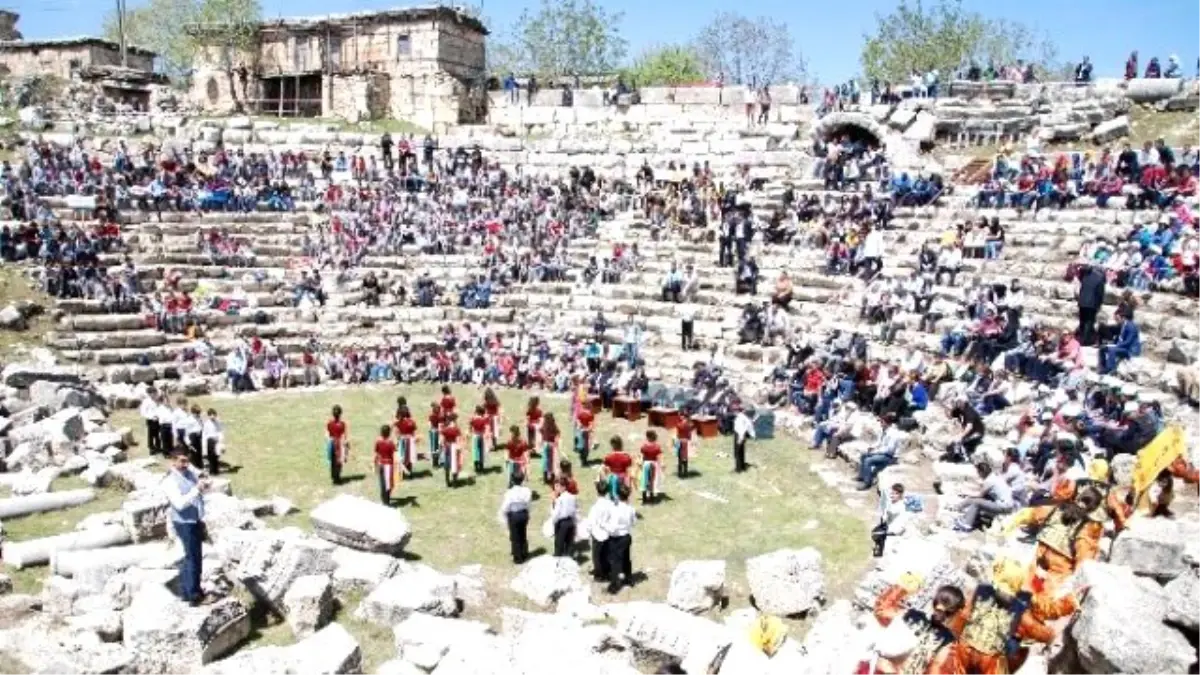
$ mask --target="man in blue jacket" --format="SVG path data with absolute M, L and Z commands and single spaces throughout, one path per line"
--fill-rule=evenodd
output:
M 1120 324 L 1117 341 L 1111 345 L 1102 346 L 1099 352 L 1099 373 L 1108 374 L 1114 371 L 1122 361 L 1141 355 L 1140 333 L 1137 325 L 1129 316 L 1128 311 L 1118 311 L 1118 317 Z

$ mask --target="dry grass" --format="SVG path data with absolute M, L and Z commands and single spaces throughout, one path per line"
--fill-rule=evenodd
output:
M 1158 112 L 1151 107 L 1135 105 L 1129 112 L 1131 124 L 1131 135 L 1128 140 L 1137 145 L 1162 138 L 1168 146 L 1196 145 L 1200 138 L 1200 112 Z
M 863 569 L 868 552 L 865 524 L 807 469 L 807 452 L 796 442 L 782 437 L 752 445 L 749 456 L 755 468 L 747 474 L 733 475 L 729 439 L 707 440 L 692 465 L 694 476 L 684 481 L 668 477 L 664 502 L 642 508 L 634 546 L 635 566 L 646 579 L 619 598 L 664 600 L 672 568 L 683 559 L 728 559 L 732 606 L 745 606 L 749 594 L 744 575 L 744 558 L 780 548 L 814 546 L 824 553 L 832 595 L 843 595 Z M 307 511 L 340 491 L 377 500 L 377 485 L 370 473 L 370 450 L 380 425 L 391 421 L 397 395 L 404 395 L 420 418 L 436 394 L 432 386 L 400 387 L 377 386 L 204 399 L 199 404 L 216 407 L 224 419 L 235 494 L 266 497 L 280 494 L 293 500 L 301 512 L 271 524 L 309 527 Z M 468 609 L 470 616 L 497 624 L 499 606 L 524 607 L 524 601 L 506 588 L 516 571 L 508 560 L 507 536 L 494 515 L 504 488 L 499 454 L 487 457 L 491 470 L 456 489 L 447 488 L 439 475 L 422 474 L 400 485 L 395 495 L 415 534 L 406 554 L 445 571 L 467 564 L 482 563 L 489 596 L 488 606 Z M 342 405 L 351 430 L 352 452 L 345 485 L 335 488 L 330 483 L 323 453 L 324 423 L 333 404 Z M 358 598 L 347 598 L 339 619 L 361 640 L 369 669 L 394 656 L 390 631 L 354 621 L 351 615 Z M 641 439 L 646 424 L 617 421 L 605 414 L 598 423 L 599 439 L 619 434 L 628 440 Z M 293 640 L 287 628 L 262 616 L 253 644 L 286 644 Z M 527 398 L 522 392 L 497 390 L 509 422 L 518 420 Z M 544 550 L 548 543 L 536 531 L 549 512 L 548 498 L 535 503 L 531 544 Z M 481 398 L 480 390 L 459 387 L 455 393 L 462 406 L 474 406 Z M 567 420 L 565 399 L 544 400 L 543 405 L 564 424 Z M 144 428 L 129 412 L 114 423 Z M 576 471 L 586 485 L 595 467 Z M 588 507 L 594 499 L 584 491 L 583 506 Z
M 53 305 L 53 299 L 31 285 L 30 280 L 22 272 L 24 267 L 2 263 L 0 267 L 0 309 L 12 303 L 28 300 L 42 305 L 48 312 Z M 42 345 L 46 331 L 50 328 L 50 320 L 44 314 L 31 320 L 26 331 L 9 331 L 0 329 L 0 361 L 16 356 L 31 347 Z

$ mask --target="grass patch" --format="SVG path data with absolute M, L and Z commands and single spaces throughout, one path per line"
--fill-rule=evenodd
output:
M 1163 138 L 1168 146 L 1195 145 L 1200 137 L 1200 113 L 1184 111 L 1160 112 L 1149 106 L 1134 105 L 1130 110 L 1131 134 L 1128 140 L 1137 145 Z
M 372 133 L 383 133 L 424 135 L 429 131 L 407 120 L 389 119 L 370 120 L 359 122 L 353 122 L 339 118 L 318 117 L 314 118 L 280 117 L 265 115 L 254 115 L 249 117 L 256 123 L 270 122 L 276 124 L 281 128 L 300 126 L 316 126 L 331 127 L 337 131 Z M 203 116 L 196 119 L 223 122 L 229 117 L 211 117 Z
M 39 346 L 43 343 L 46 332 L 50 329 L 51 321 L 46 314 L 50 311 L 54 304 L 54 300 L 33 286 L 28 278 L 23 274 L 24 266 L 5 264 L 0 266 L 0 309 L 11 303 L 30 301 L 42 305 L 47 312 L 33 318 L 25 331 L 10 331 L 0 329 L 0 360 L 16 357 L 31 347 Z
M 664 601 L 673 566 L 686 559 L 725 559 L 730 562 L 728 583 L 732 607 L 746 606 L 748 594 L 744 571 L 744 558 L 781 548 L 815 546 L 823 553 L 832 596 L 842 596 L 860 575 L 869 556 L 864 521 L 848 511 L 838 495 L 807 470 L 808 454 L 796 441 L 781 437 L 750 446 L 751 473 L 733 474 L 729 438 L 706 440 L 692 466 L 694 476 L 682 482 L 672 475 L 665 481 L 666 500 L 638 510 L 642 516 L 635 533 L 634 566 L 646 575 L 645 581 L 617 598 Z M 404 395 L 422 421 L 436 391 L 431 385 L 394 387 L 378 386 L 231 397 L 208 397 L 198 403 L 217 408 L 224 419 L 228 448 L 225 458 L 235 469 L 231 477 L 235 494 L 262 497 L 281 495 L 292 499 L 301 512 L 270 524 L 309 527 L 307 512 L 316 505 L 340 492 L 378 499 L 377 484 L 371 472 L 371 449 L 380 425 L 391 421 L 397 396 Z M 489 598 L 487 606 L 467 608 L 470 616 L 497 625 L 500 606 L 525 607 L 524 601 L 506 588 L 517 571 L 509 562 L 506 531 L 496 520 L 496 511 L 505 485 L 498 452 L 486 458 L 491 471 L 456 489 L 446 488 L 440 474 L 422 475 L 429 465 L 424 462 L 416 478 L 401 483 L 393 497 L 410 499 L 402 508 L 415 533 L 407 552 L 439 570 L 452 571 L 465 564 L 481 563 Z M 342 405 L 351 431 L 352 451 L 344 486 L 332 487 L 323 453 L 324 425 L 333 404 Z M 345 598 L 341 619 L 363 644 L 367 670 L 394 656 L 390 630 L 355 622 L 351 614 L 359 598 Z M 597 422 L 599 440 L 618 434 L 629 442 L 642 437 L 646 424 L 614 420 L 605 412 Z M 543 498 L 535 502 L 530 534 L 532 548 L 547 548 L 551 544 L 538 531 L 550 508 L 549 489 L 536 485 Z M 287 628 L 263 616 L 252 644 L 286 644 L 293 640 Z M 527 393 L 498 389 L 508 424 L 522 419 Z M 595 499 L 587 490 L 596 467 L 581 470 L 575 457 L 576 472 L 583 485 L 581 507 L 588 508 Z M 454 391 L 461 408 L 472 409 L 481 399 L 480 389 L 459 387 Z M 554 412 L 563 427 L 568 418 L 566 400 L 543 398 L 543 409 Z M 112 420 L 115 426 L 129 425 L 142 435 L 144 426 L 127 410 Z
M 26 541 L 70 532 L 86 517 L 97 513 L 120 510 L 127 493 L 118 489 L 98 489 L 96 499 L 86 504 L 69 509 L 36 514 L 19 518 L 8 519 L 3 524 L 5 541 L 10 542 Z M 19 570 L 6 568 L 5 573 L 12 577 L 14 593 L 37 594 L 42 591 L 42 582 L 48 574 L 47 566 L 34 566 Z M 57 492 L 87 488 L 87 484 L 78 477 L 64 477 L 53 482 L 51 490 Z

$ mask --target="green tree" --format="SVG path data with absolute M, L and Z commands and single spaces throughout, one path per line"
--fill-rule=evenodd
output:
M 876 26 L 873 33 L 865 37 L 861 60 L 865 77 L 885 81 L 905 81 L 914 70 L 920 72 L 936 69 L 944 75 L 955 71 L 973 61 L 981 66 L 991 62 L 1000 67 L 1021 60 L 1033 63 L 1044 71 L 1054 67 L 1055 47 L 1046 35 L 1020 22 L 988 18 L 979 13 L 964 9 L 961 0 L 939 0 L 934 4 L 927 4 L 919 0 L 903 0 L 891 14 L 876 15 Z
M 639 86 L 666 86 L 691 84 L 703 82 L 706 77 L 703 61 L 697 50 L 690 46 L 668 45 L 648 49 L 639 56 L 630 67 L 624 70 L 622 74 L 626 77 L 629 84 Z
M 256 23 L 262 18 L 259 0 L 148 0 L 145 4 L 127 9 L 125 20 L 125 35 L 128 43 L 155 51 L 160 55 L 163 72 L 175 77 L 186 77 L 191 69 L 198 50 L 206 44 L 221 44 L 235 49 L 247 47 L 254 39 Z M 105 17 L 102 33 L 109 39 L 119 40 L 121 29 L 114 9 Z M 200 24 L 210 27 L 203 37 L 197 36 L 191 29 Z
M 591 0 L 543 0 L 536 12 L 524 11 L 511 30 L 511 39 L 507 45 L 489 46 L 489 50 L 498 49 L 493 67 L 532 73 L 542 76 L 612 73 L 625 56 L 627 44 L 617 29 L 623 15 L 606 10 Z
M 788 80 L 797 81 L 803 79 L 806 68 L 803 58 L 796 49 L 790 32 L 786 23 L 763 17 L 751 19 L 735 13 L 725 12 L 716 16 L 700 33 L 695 42 L 695 47 L 710 76 L 723 75 L 727 83 L 763 86 Z

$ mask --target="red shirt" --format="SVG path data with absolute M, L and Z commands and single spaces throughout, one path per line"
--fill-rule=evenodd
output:
M 618 474 L 625 474 L 632 465 L 633 459 L 626 453 L 622 451 L 618 452 L 611 452 L 605 456 L 603 463 L 611 472 Z
M 549 431 L 543 427 L 541 434 L 544 441 L 549 442 L 553 442 L 557 440 L 559 433 L 557 430 L 553 431 Z
M 575 479 L 573 477 L 568 480 L 566 487 L 567 492 L 573 495 L 578 495 L 579 492 L 578 485 Z
M 508 458 L 512 461 L 519 461 L 523 460 L 529 448 L 528 444 L 524 441 L 520 440 L 509 440 L 507 444 L 507 450 Z
M 500 408 L 499 403 L 495 403 L 489 404 L 485 403 L 484 407 L 485 407 L 486 414 L 490 417 L 495 417 L 499 414 Z
M 691 426 L 687 420 L 681 420 L 676 429 L 677 437 L 681 440 L 685 441 L 690 439 L 692 435 L 692 430 Z
M 340 440 L 345 435 L 346 429 L 346 425 L 344 421 L 332 419 L 328 421 L 326 426 L 327 432 L 329 437 L 336 440 Z
M 641 446 L 641 452 L 643 460 L 648 461 L 658 461 L 658 460 L 662 454 L 662 448 L 656 443 L 647 442 Z
M 441 434 L 444 442 L 449 444 L 457 441 L 461 434 L 460 429 L 456 426 L 446 426 L 441 429 Z
M 470 427 L 473 433 L 478 434 L 482 434 L 486 432 L 489 426 L 489 419 L 485 416 L 474 416 L 470 422 Z
M 441 421 L 442 417 L 440 413 L 431 413 L 428 419 L 430 424 L 431 429 L 438 429 L 441 425 Z
M 536 408 L 526 412 L 527 424 L 532 425 L 538 425 L 540 422 L 542 417 L 542 413 L 540 409 Z
M 404 436 L 410 436 L 416 433 L 417 426 L 414 420 L 410 417 L 397 419 L 394 425 L 399 435 Z
M 454 411 L 456 407 L 456 401 L 454 397 L 447 395 L 440 400 L 440 406 L 443 412 L 449 413 Z
M 375 442 L 375 460 L 376 464 L 390 465 L 394 464 L 396 452 L 396 445 L 392 440 L 380 438 Z

